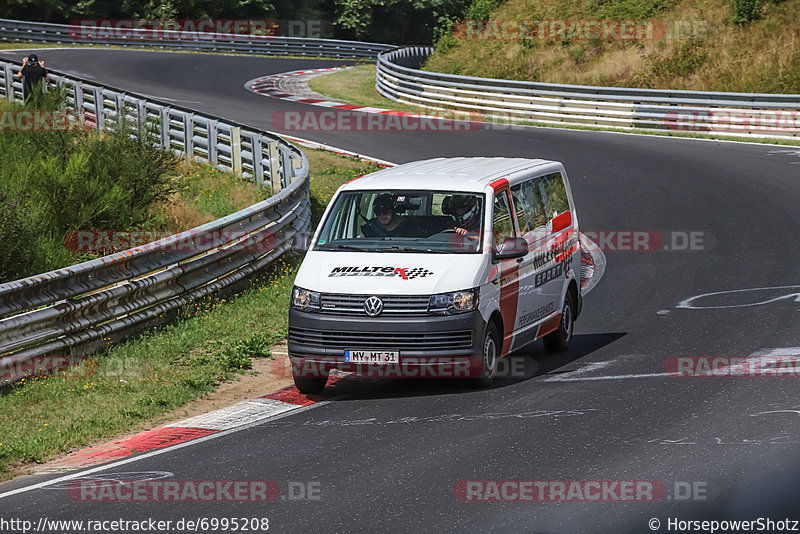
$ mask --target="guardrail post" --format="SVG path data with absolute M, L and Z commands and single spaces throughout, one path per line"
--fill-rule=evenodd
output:
M 186 161 L 188 162 L 192 159 L 193 153 L 194 118 L 194 113 L 184 113 L 184 152 Z
M 81 84 L 76 82 L 72 82 L 72 84 L 74 95 L 74 104 L 77 112 L 80 117 L 84 117 L 84 105 L 83 88 Z
M 296 176 L 295 175 L 295 169 L 300 169 L 302 168 L 303 160 L 301 157 L 295 156 L 291 156 L 290 159 L 291 160 L 292 176 L 291 181 L 295 181 L 293 180 L 298 177 Z
M 271 141 L 267 143 L 268 149 L 269 165 L 270 181 L 273 196 L 281 190 L 281 181 L 279 145 L 277 141 Z
M 93 89 L 95 109 L 96 121 L 97 129 L 101 130 L 105 129 L 105 112 L 104 97 L 102 92 L 102 88 L 97 87 Z
M 218 120 L 208 120 L 208 156 L 209 162 L 214 165 L 218 165 L 218 152 L 217 148 L 218 138 L 218 130 L 217 128 Z
M 241 129 L 238 127 L 231 127 L 230 131 L 231 149 L 231 157 L 233 173 L 241 175 L 242 171 L 241 142 Z
M 144 135 L 147 131 L 147 120 L 146 101 L 139 99 L 136 100 L 137 108 L 137 125 L 140 135 Z
M 115 95 L 116 119 L 115 124 L 118 128 L 121 123 L 126 122 L 125 107 L 125 97 L 124 93 L 118 93 Z
M 282 187 L 288 187 L 290 184 L 294 176 L 291 151 L 287 150 L 282 150 L 281 152 L 282 168 L 281 166 L 282 182 Z
M 9 102 L 13 102 L 13 75 L 11 67 L 9 64 L 4 64 L 4 82 L 5 96 Z
M 160 107 L 161 125 L 161 135 L 162 147 L 167 150 L 171 149 L 170 122 L 170 115 L 171 107 Z
M 264 187 L 264 171 L 262 163 L 263 163 L 263 150 L 262 137 L 259 133 L 252 136 L 252 152 L 255 183 L 260 187 Z

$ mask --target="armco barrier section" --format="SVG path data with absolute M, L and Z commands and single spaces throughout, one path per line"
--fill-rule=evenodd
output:
M 800 134 L 800 95 L 713 92 L 584 86 L 472 77 L 423 71 L 419 69 L 432 52 L 431 47 L 406 47 L 380 53 L 378 57 L 376 80 L 376 88 L 383 96 L 397 101 L 435 109 L 534 123 L 557 124 L 669 131 L 681 131 L 740 137 L 777 138 L 797 138 Z
M 94 44 L 131 47 L 159 48 L 177 50 L 188 50 L 201 52 L 330 57 L 374 59 L 379 52 L 396 48 L 392 45 L 343 40 L 213 33 L 192 33 L 164 30 L 158 30 L 158 38 L 146 38 L 134 29 L 115 28 L 112 36 L 82 37 L 81 26 L 32 22 L 0 19 L 0 41 L 29 42 L 63 44 Z
M 112 129 L 123 117 L 131 123 L 156 129 L 162 146 L 193 159 L 205 160 L 226 169 L 238 169 L 247 177 L 272 187 L 273 195 L 264 201 L 217 220 L 161 240 L 79 264 L 0 285 L 0 383 L 11 382 L 58 364 L 58 357 L 82 357 L 111 340 L 115 341 L 159 323 L 184 304 L 242 282 L 291 248 L 295 240 L 307 233 L 311 218 L 308 182 L 308 160 L 302 152 L 278 137 L 255 131 L 225 120 L 162 104 L 153 100 L 57 73 L 50 73 L 57 83 L 68 90 L 71 109 L 83 111 L 94 127 Z M 0 96 L 18 102 L 21 96 L 19 82 L 10 77 L 20 69 L 18 65 L 0 61 Z

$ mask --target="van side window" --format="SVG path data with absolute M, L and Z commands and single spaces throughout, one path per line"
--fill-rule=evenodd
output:
M 546 226 L 549 219 L 548 217 L 535 181 L 531 180 L 516 185 L 511 188 L 512 194 L 517 211 L 520 229 L 523 234 L 529 231 Z M 524 221 L 519 215 L 520 208 L 524 213 Z
M 514 232 L 509 205 L 508 192 L 504 190 L 495 195 L 493 221 L 493 228 L 494 246 L 496 250 L 499 245 L 503 243 L 506 238 L 514 236 Z
M 548 219 L 553 217 L 555 214 L 559 214 L 569 210 L 569 202 L 561 173 L 553 173 L 543 177 L 543 183 L 546 199 L 548 214 Z
M 525 205 L 525 200 L 521 184 L 516 185 L 511 187 L 511 193 L 520 234 L 523 235 L 529 230 Z

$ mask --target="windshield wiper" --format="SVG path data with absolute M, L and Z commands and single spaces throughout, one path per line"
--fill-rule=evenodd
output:
M 405 252 L 433 253 L 445 254 L 449 252 L 440 250 L 428 249 L 417 248 L 411 247 L 402 247 L 394 246 L 390 249 L 401 250 Z
M 325 244 L 323 245 L 318 245 L 318 248 L 335 248 L 343 250 L 349 250 L 361 252 L 372 252 L 376 251 L 375 249 L 365 248 L 348 245 L 340 244 Z

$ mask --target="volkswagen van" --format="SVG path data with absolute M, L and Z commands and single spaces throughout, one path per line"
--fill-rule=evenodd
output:
M 304 394 L 321 391 L 332 369 L 386 376 L 430 376 L 465 377 L 480 385 L 488 385 L 496 378 L 499 359 L 541 338 L 549 351 L 565 351 L 582 307 L 578 219 L 566 171 L 561 163 L 537 159 L 507 158 L 438 158 L 388 168 L 347 182 L 336 192 L 316 229 L 292 290 L 289 315 L 288 348 L 295 385 Z

